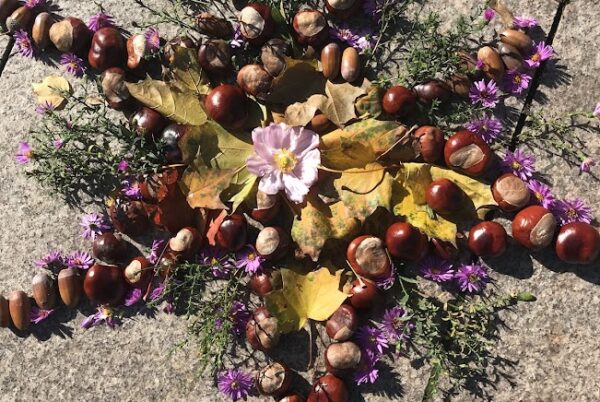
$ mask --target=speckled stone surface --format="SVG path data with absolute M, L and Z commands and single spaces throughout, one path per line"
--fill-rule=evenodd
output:
M 56 318 L 34 328 L 29 335 L 19 336 L 8 330 L 0 330 L 0 401 L 61 401 L 220 401 L 211 380 L 198 376 L 198 364 L 193 347 L 175 348 L 176 343 L 185 338 L 186 323 L 184 318 L 158 313 L 155 318 L 140 316 L 127 321 L 115 331 L 102 327 L 87 332 L 78 328 L 85 314 L 91 314 L 91 307 L 84 305 L 79 312 L 59 312 Z M 523 305 L 517 310 L 503 315 L 507 325 L 495 352 L 515 366 L 507 371 L 512 376 L 490 387 L 484 400 L 507 401 L 559 401 L 590 402 L 600 400 L 600 351 L 598 337 L 600 330 L 600 267 L 572 267 L 559 263 L 549 251 L 531 256 L 515 244 L 503 258 L 488 261 L 498 287 L 504 291 L 527 290 L 539 297 L 537 302 Z M 80 229 L 78 223 L 81 211 L 71 209 L 32 179 L 27 178 L 13 157 L 19 141 L 25 140 L 36 119 L 31 84 L 58 70 L 54 67 L 15 56 L 11 58 L 0 78 L 0 205 L 0 292 L 5 293 L 15 289 L 30 290 L 30 280 L 35 270 L 31 262 L 51 249 L 67 251 L 87 246 L 79 237 Z M 595 78 L 600 68 L 600 57 L 595 50 L 600 31 L 596 22 L 600 15 L 600 2 L 578 0 L 567 6 L 554 43 L 559 58 L 550 65 L 534 105 L 548 113 L 562 113 L 574 110 L 590 111 L 600 99 L 600 81 Z M 385 372 L 377 386 L 363 389 L 362 397 L 352 391 L 352 401 L 419 401 L 429 374 L 426 368 L 413 369 L 407 359 L 397 359 L 391 373 Z M 582 196 L 600 214 L 600 182 L 588 176 L 579 176 L 577 167 L 569 167 L 559 158 L 549 158 L 537 150 L 537 166 L 554 185 L 558 196 Z M 557 5 L 555 0 L 507 0 L 517 14 L 534 16 L 540 21 L 542 32 L 549 32 Z M 106 0 L 101 3 L 123 26 L 132 30 L 132 21 L 143 21 L 143 15 L 132 0 Z M 448 10 L 448 19 L 479 4 L 476 0 L 430 0 L 424 9 Z M 97 9 L 91 1 L 61 0 L 62 14 L 86 18 Z M 580 132 L 596 159 L 600 159 L 600 137 L 598 133 Z M 292 339 L 284 342 L 284 350 L 303 347 L 304 340 Z M 458 401 L 474 401 L 475 397 L 465 392 L 452 399 Z M 6 47 L 7 39 L 0 36 L 0 52 Z M 147 3 L 160 7 L 163 1 L 154 0 Z M 298 361 L 293 368 L 301 368 L 304 362 Z

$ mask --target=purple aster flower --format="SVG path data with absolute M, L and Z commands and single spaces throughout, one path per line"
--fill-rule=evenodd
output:
M 546 45 L 544 41 L 540 41 L 535 47 L 531 56 L 525 61 L 527 65 L 531 68 L 536 68 L 540 66 L 540 63 L 549 59 L 553 56 L 554 52 L 552 46 Z
M 41 309 L 38 307 L 34 305 L 35 306 L 31 306 L 30 315 L 29 313 L 30 322 L 36 324 L 37 324 L 43 321 L 51 315 L 55 310 L 56 309 L 45 310 Z
M 488 7 L 487 7 L 484 12 L 483 17 L 485 21 L 489 23 L 494 18 L 496 14 L 494 10 L 492 8 Z
M 593 115 L 595 117 L 600 118 L 600 103 L 597 103 L 594 110 Z
M 253 246 L 247 245 L 236 253 L 236 267 L 239 269 L 244 268 L 245 272 L 249 274 L 254 274 L 260 271 L 262 267 L 262 263 L 265 261 L 264 257 L 260 256 L 256 251 Z
M 155 278 L 152 284 L 154 287 L 149 297 L 150 301 L 155 301 L 163 297 L 163 294 L 166 288 L 164 279 L 159 278 Z M 168 314 L 172 314 L 175 310 L 172 297 L 171 295 L 167 295 L 164 299 L 165 304 L 163 308 L 163 311 Z M 176 285 L 181 282 L 174 279 L 169 280 Z
M 96 236 L 111 230 L 113 228 L 105 221 L 104 217 L 96 213 L 90 213 L 82 217 L 80 224 L 84 229 L 82 236 L 85 239 L 91 240 L 95 240 Z
M 153 242 L 151 248 L 151 253 L 148 259 L 149 263 L 156 264 L 158 261 L 158 259 L 161 255 L 165 249 L 167 242 L 166 240 L 153 240 Z
M 128 177 L 121 182 L 121 191 L 128 199 L 133 200 L 138 200 L 142 199 L 141 189 L 138 185 L 138 182 L 134 178 Z
M 39 268 L 47 269 L 52 271 L 56 271 L 63 268 L 65 264 L 60 252 L 56 250 L 51 251 L 45 256 L 38 260 L 34 261 L 34 265 L 35 265 Z
M 122 172 L 120 173 L 127 171 L 129 167 L 129 163 L 125 160 L 121 160 L 118 165 L 118 172 Z
M 104 324 L 106 324 L 109 328 L 114 329 L 120 323 L 118 319 L 114 316 L 114 311 L 112 308 L 105 306 L 101 306 L 97 308 L 97 312 L 91 315 L 84 320 L 81 325 L 81 328 L 88 329 L 94 326 L 98 326 Z
M 588 173 L 592 170 L 590 169 L 597 164 L 594 160 L 590 158 L 585 158 L 581 163 L 580 168 L 580 172 L 584 173 Z
M 22 30 L 17 30 L 13 35 L 17 49 L 20 54 L 25 57 L 31 58 L 35 56 L 35 49 L 33 44 L 29 35 L 26 31 Z
M 220 279 L 226 279 L 229 275 L 234 266 L 228 254 L 223 249 L 212 246 L 204 247 L 200 252 L 200 260 L 202 264 L 208 266 L 211 270 L 214 277 Z
M 489 276 L 485 268 L 479 264 L 462 264 L 455 276 L 461 291 L 471 293 L 477 293 L 484 289 L 489 281 Z
M 361 350 L 361 360 L 358 367 L 353 376 L 353 378 L 357 385 L 371 383 L 371 384 L 375 383 L 379 376 L 379 370 L 375 367 L 379 361 L 379 356 L 371 350 L 367 349 L 365 350 Z
M 67 266 L 71 268 L 75 268 L 85 270 L 89 269 L 94 263 L 95 261 L 89 253 L 80 250 L 74 252 L 66 258 L 66 262 Z
M 391 309 L 387 309 L 384 313 L 381 324 L 381 328 L 385 333 L 390 342 L 396 342 L 408 340 L 410 327 L 407 323 L 408 315 L 407 311 L 403 308 L 399 306 L 396 306 Z
M 363 3 L 363 11 L 365 15 L 369 15 L 375 23 L 379 23 L 381 19 L 382 7 L 378 0 L 365 0 Z
M 517 150 L 514 152 L 507 151 L 505 156 L 502 162 L 502 168 L 505 172 L 509 172 L 514 174 L 523 180 L 528 181 L 532 176 L 535 171 L 535 158 L 533 155 L 529 155 L 525 153 L 520 150 Z
M 19 144 L 19 148 L 17 152 L 16 157 L 17 161 L 21 164 L 26 164 L 30 162 L 34 157 L 34 153 L 32 147 L 26 142 L 20 142 Z
M 452 280 L 455 272 L 452 265 L 449 261 L 441 259 L 437 257 L 432 256 L 425 259 L 420 265 L 420 272 L 422 276 L 433 281 L 438 282 L 446 282 Z
M 234 49 L 235 49 L 239 48 L 243 46 L 245 42 L 245 37 L 242 35 L 240 27 L 240 23 L 236 22 L 234 24 L 234 31 L 233 38 L 230 42 L 230 47 Z
M 124 305 L 128 307 L 132 306 L 136 304 L 140 301 L 141 301 L 143 297 L 142 290 L 139 288 L 131 288 L 125 296 Z
M 38 7 L 45 7 L 47 2 L 46 0 L 27 0 L 24 2 L 24 6 L 27 8 L 32 9 Z
M 505 87 L 511 94 L 516 95 L 521 95 L 529 86 L 532 77 L 525 73 L 520 72 L 516 70 L 508 70 L 504 77 L 504 83 Z
M 253 386 L 253 375 L 236 370 L 230 369 L 219 374 L 217 380 L 219 391 L 223 394 L 235 401 L 242 399 L 246 399 L 250 392 Z
M 62 138 L 58 137 L 56 137 L 56 138 L 52 140 L 52 144 L 55 149 L 57 150 L 61 149 L 64 145 L 64 141 Z
M 79 77 L 83 75 L 87 69 L 83 60 L 79 57 L 73 53 L 64 53 L 60 59 L 60 63 L 64 68 L 66 72 L 75 76 Z
M 153 52 L 157 51 L 160 47 L 160 34 L 158 29 L 154 27 L 152 27 L 147 30 L 145 34 L 146 41 L 149 51 Z
M 232 330 L 236 336 L 240 336 L 245 333 L 246 324 L 247 324 L 250 318 L 250 312 L 245 304 L 236 300 L 232 305 L 230 311 L 230 316 L 233 322 Z
M 483 118 L 477 119 L 472 120 L 465 125 L 466 129 L 474 133 L 479 135 L 485 142 L 489 143 L 493 143 L 501 134 L 503 129 L 503 125 L 501 121 L 493 117 L 485 116 Z
M 361 348 L 363 350 L 370 350 L 381 355 L 382 355 L 389 346 L 389 342 L 387 337 L 383 330 L 377 327 L 369 325 L 365 325 L 356 330 L 355 336 L 357 343 Z
M 532 200 L 533 202 L 542 206 L 547 209 L 551 209 L 553 207 L 555 199 L 551 192 L 550 187 L 543 183 L 539 181 L 535 180 L 531 180 L 528 182 L 528 186 L 533 196 Z
M 539 25 L 537 20 L 535 18 L 531 17 L 518 16 L 513 18 L 513 23 L 516 27 L 525 28 L 531 28 L 535 27 Z
M 585 204 L 582 199 L 578 198 L 571 199 L 559 200 L 555 201 L 553 211 L 559 220 L 563 225 L 574 222 L 580 222 L 591 223 L 593 217 L 591 208 L 586 205 Z
M 113 17 L 103 12 L 98 12 L 97 14 L 90 17 L 87 24 L 88 28 L 92 31 L 95 32 L 102 28 L 109 27 L 115 27 L 115 21 Z
M 485 78 L 480 81 L 475 82 L 470 90 L 469 96 L 473 104 L 479 103 L 485 107 L 491 108 L 495 107 L 498 102 L 497 87 L 496 83 L 492 80 L 486 83 Z
M 38 114 L 42 115 L 50 112 L 54 110 L 55 106 L 51 103 L 47 101 L 45 101 L 42 103 L 37 105 L 35 111 Z
M 483 60 L 479 58 L 478 58 L 476 62 L 475 69 L 478 70 L 483 70 L 485 66 L 485 64 Z
M 383 290 L 388 290 L 394 285 L 396 278 L 396 268 L 394 264 L 392 262 L 391 267 L 390 274 L 386 277 L 375 280 L 375 282 L 376 286 Z

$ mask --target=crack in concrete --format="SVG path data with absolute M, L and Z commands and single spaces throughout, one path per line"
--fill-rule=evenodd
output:
M 545 69 L 548 61 L 544 61 L 536 71 L 532 79 L 530 87 L 524 104 L 521 110 L 517 124 L 512 134 L 509 150 L 514 151 L 520 143 L 519 141 L 519 137 L 524 127 L 532 105 L 534 98 L 537 93 Z M 564 11 L 564 10 L 571 0 L 560 0 L 560 1 L 555 14 L 552 25 L 546 40 L 546 45 L 552 45 L 560 24 Z
M 5 67 L 10 57 L 10 55 L 14 46 L 15 42 L 13 35 L 9 36 L 9 41 L 0 59 L 0 77 L 1 77 Z

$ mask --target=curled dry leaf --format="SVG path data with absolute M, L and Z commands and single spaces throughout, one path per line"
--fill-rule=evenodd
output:
M 355 107 L 360 119 L 361 118 L 376 118 L 380 116 L 383 112 L 382 105 L 383 89 L 378 86 L 372 85 L 367 88 L 365 96 L 360 97 L 356 100 Z
M 338 270 L 333 275 L 327 267 L 304 274 L 299 273 L 294 270 L 285 268 L 281 269 L 283 288 L 271 292 L 265 296 L 266 303 L 269 310 L 278 320 L 278 324 L 282 333 L 288 333 L 300 330 L 304 327 L 308 319 L 319 321 L 325 321 L 335 312 L 346 299 L 348 295 L 340 290 L 340 283 L 343 270 Z
M 280 104 L 287 105 L 299 102 L 304 102 L 311 96 L 315 94 L 325 94 L 326 79 L 317 69 L 316 62 L 310 62 L 286 57 L 286 67 L 283 73 L 273 80 L 271 91 L 266 100 L 269 104 Z
M 57 76 L 48 76 L 43 79 L 41 83 L 36 83 L 32 84 L 33 90 L 37 97 L 37 103 L 41 105 L 48 104 L 52 105 L 56 109 L 61 109 L 66 102 L 65 95 L 73 92 L 69 83 L 65 78 Z
M 513 26 L 514 16 L 512 12 L 505 3 L 501 0 L 490 0 L 487 5 L 496 11 L 501 18 L 505 26 L 509 27 Z

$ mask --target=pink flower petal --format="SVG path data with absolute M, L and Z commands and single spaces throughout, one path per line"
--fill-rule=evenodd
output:
M 289 149 L 290 147 L 290 133 L 286 130 L 290 130 L 292 129 L 284 124 L 271 124 L 267 129 L 263 129 L 262 140 L 265 144 L 269 146 L 275 150 L 284 149 L 282 148 Z M 253 142 L 256 144 L 256 141 Z
M 294 175 L 285 174 L 283 177 L 283 182 L 287 198 L 296 203 L 302 203 L 305 197 L 309 191 L 309 187 L 302 181 Z
M 248 157 L 247 162 L 247 167 L 250 172 L 260 177 L 267 174 L 271 171 L 274 170 L 270 162 L 269 162 L 259 155 L 255 154 Z
M 303 158 L 306 153 L 312 150 L 317 148 L 319 145 L 319 136 L 315 133 L 309 130 L 303 128 L 295 129 L 294 135 L 291 136 L 291 140 L 290 151 L 299 156 L 299 158 Z
M 264 135 L 265 131 L 261 128 L 257 128 L 252 131 L 252 136 L 254 147 L 255 152 L 267 161 L 272 159 L 272 155 L 276 150 L 269 144 L 264 141 Z
M 321 162 L 320 153 L 318 149 L 313 149 L 307 153 L 304 157 L 296 166 L 293 171 L 293 174 L 304 183 L 308 187 L 312 186 L 317 180 L 318 176 L 318 171 L 317 167 Z
M 264 175 L 259 183 L 259 190 L 267 194 L 274 195 L 284 188 L 284 183 L 282 179 L 283 174 L 279 171 L 272 171 L 265 175 Z

